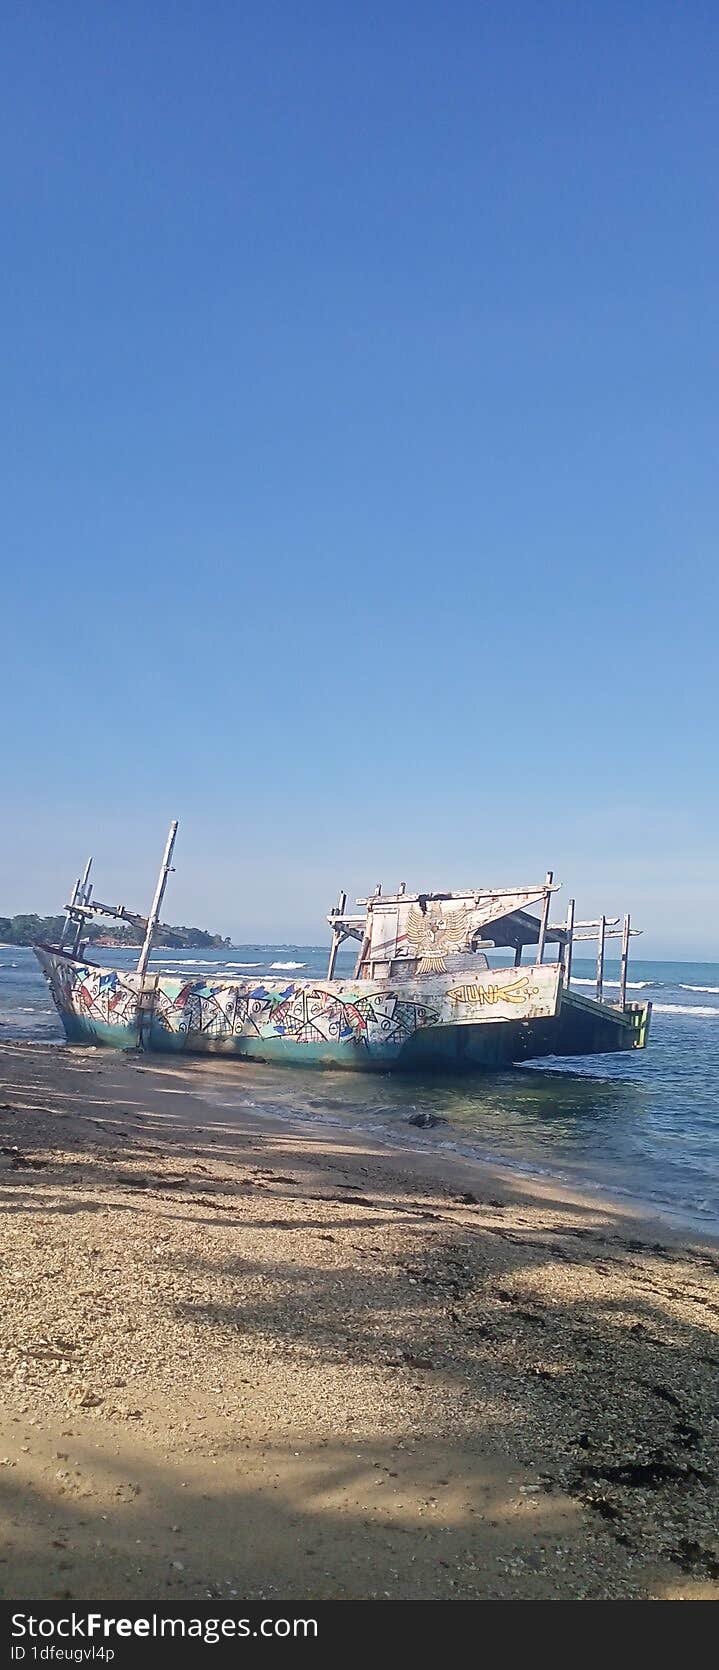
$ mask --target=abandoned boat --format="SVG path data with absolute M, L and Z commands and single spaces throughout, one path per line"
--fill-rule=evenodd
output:
M 630 917 L 576 921 L 572 900 L 563 923 L 549 922 L 555 885 L 550 871 L 541 885 L 451 892 L 375 894 L 358 902 L 360 913 L 347 913 L 344 893 L 328 917 L 332 938 L 326 980 L 243 977 L 221 971 L 198 979 L 147 970 L 176 840 L 177 823 L 172 824 L 149 918 L 93 900 L 89 864 L 74 889 L 58 944 L 34 947 L 69 1042 L 165 1052 L 224 1053 L 255 1061 L 329 1066 L 369 1071 L 468 1071 L 550 1056 L 583 1056 L 645 1047 L 652 1005 L 626 1001 Z M 90 958 L 82 934 L 92 917 L 113 917 L 142 931 L 145 937 L 134 972 L 100 966 Z M 597 941 L 596 996 L 584 996 L 571 987 L 572 951 L 577 939 Z M 622 940 L 618 1001 L 604 1000 L 604 947 L 609 937 Z M 359 942 L 353 978 L 334 978 L 338 949 L 347 939 Z M 491 966 L 486 952 L 513 951 L 513 963 Z M 522 960 L 527 946 L 535 951 L 526 963 Z M 548 947 L 556 947 L 555 959 L 547 960 Z

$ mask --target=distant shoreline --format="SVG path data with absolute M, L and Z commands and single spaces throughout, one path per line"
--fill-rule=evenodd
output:
M 208 946 L 205 942 L 185 941 L 179 946 L 153 940 L 152 951 L 162 950 L 173 951 L 200 950 L 229 951 L 236 948 L 228 945 L 214 945 Z M 113 949 L 134 950 L 140 950 L 141 946 L 139 942 L 129 942 L 125 940 L 103 940 L 90 940 L 88 948 L 103 950 Z M 15 946 L 14 949 L 33 949 L 26 946 Z

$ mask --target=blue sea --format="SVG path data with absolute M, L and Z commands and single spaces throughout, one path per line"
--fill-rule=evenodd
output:
M 629 997 L 652 1000 L 654 1007 L 648 1049 L 642 1052 L 568 1062 L 556 1060 L 462 1081 L 358 1075 L 237 1063 L 237 1118 L 244 1107 L 276 1117 L 329 1122 L 377 1132 L 411 1146 L 450 1148 L 533 1176 L 542 1175 L 646 1207 L 676 1222 L 719 1232 L 719 963 L 635 961 L 631 964 Z M 62 1029 L 32 951 L 0 946 L 0 1038 L 62 1043 Z M 226 951 L 155 952 L 150 965 L 197 975 L 223 965 L 241 974 L 323 976 L 327 966 L 327 947 L 246 945 Z M 592 994 L 594 964 L 575 957 L 572 983 Z M 115 966 L 134 966 L 136 953 L 95 949 L 95 960 Z M 421 1133 L 407 1123 L 414 1112 L 430 1112 L 447 1122 Z M 222 1101 L 231 1110 L 234 1100 L 226 1088 L 227 1062 L 223 1062 Z M 606 996 L 610 996 L 619 971 L 609 962 Z M 353 959 L 347 952 L 336 973 L 350 974 Z

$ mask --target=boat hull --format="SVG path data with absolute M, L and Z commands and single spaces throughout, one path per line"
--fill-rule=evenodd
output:
M 551 1054 L 587 1054 L 641 1047 L 646 1039 L 649 1005 L 634 1005 L 622 1012 L 563 991 L 559 965 L 420 976 L 406 982 L 370 981 L 248 980 L 221 976 L 197 981 L 162 973 L 149 976 L 101 967 L 39 945 L 35 951 L 59 1012 L 68 1042 L 163 1053 L 222 1054 L 256 1061 L 344 1068 L 356 1071 L 461 1072 L 494 1067 Z

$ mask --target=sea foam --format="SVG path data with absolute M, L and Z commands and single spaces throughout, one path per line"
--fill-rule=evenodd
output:
M 654 1012 L 719 1019 L 719 1005 L 711 1006 L 654 1003 Z

